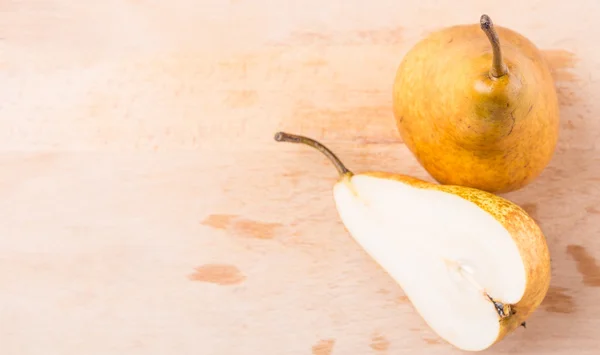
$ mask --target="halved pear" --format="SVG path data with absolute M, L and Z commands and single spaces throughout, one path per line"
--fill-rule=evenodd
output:
M 519 206 L 499 196 L 473 188 L 435 184 L 404 175 L 381 172 L 351 173 L 330 150 L 320 143 L 307 137 L 278 132 L 275 136 L 276 141 L 303 143 L 319 150 L 331 160 L 339 172 L 340 178 L 334 185 L 333 195 L 340 218 L 353 239 L 397 282 L 423 319 L 440 337 L 459 349 L 470 351 L 480 351 L 488 348 L 519 327 L 541 303 L 548 291 L 550 280 L 550 256 L 544 235 L 534 220 Z

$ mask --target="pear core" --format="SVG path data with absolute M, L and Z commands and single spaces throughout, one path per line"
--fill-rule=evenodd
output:
M 340 217 L 353 239 L 398 283 L 426 323 L 441 337 L 454 346 L 467 351 L 479 351 L 487 348 L 496 342 L 501 335 L 501 318 L 491 299 L 508 305 L 518 303 L 525 293 L 527 278 L 525 266 L 518 247 L 510 234 L 498 220 L 475 204 L 456 195 L 439 190 L 419 188 L 400 181 L 360 174 L 344 176 L 334 187 L 333 194 Z

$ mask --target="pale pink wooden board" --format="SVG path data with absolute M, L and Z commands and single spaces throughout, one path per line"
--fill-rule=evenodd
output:
M 562 132 L 554 161 L 538 180 L 523 190 L 505 195 L 530 211 L 547 233 L 553 260 L 552 290 L 544 304 L 523 328 L 490 350 L 488 354 L 597 354 L 598 348 L 600 273 L 600 160 L 598 156 L 600 133 L 600 50 L 597 45 L 599 3 L 595 1 L 441 1 L 298 1 L 293 3 L 264 1 L 33 1 L 3 0 L 0 4 L 0 352 L 4 355 L 45 354 L 274 354 L 459 354 L 436 337 L 413 310 L 399 287 L 350 240 L 337 216 L 331 196 L 335 173 L 327 161 L 309 149 L 272 142 L 273 133 L 281 129 L 310 135 L 327 143 L 355 170 L 386 169 L 430 179 L 399 140 L 391 114 L 391 83 L 397 65 L 410 46 L 430 31 L 450 24 L 475 22 L 484 11 L 497 23 L 522 32 L 547 52 L 555 70 L 562 106 Z

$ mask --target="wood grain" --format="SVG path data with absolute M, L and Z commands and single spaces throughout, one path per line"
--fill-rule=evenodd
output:
M 339 220 L 330 194 L 336 171 L 316 152 L 273 142 L 273 133 L 282 129 L 319 138 L 338 153 L 354 171 L 381 169 L 402 172 L 431 180 L 406 149 L 396 133 L 391 110 L 391 85 L 398 63 L 410 46 L 429 32 L 447 25 L 477 21 L 484 10 L 498 23 L 524 33 L 545 52 L 554 74 L 561 102 L 561 136 L 552 163 L 532 185 L 504 196 L 528 208 L 546 233 L 553 261 L 551 294 L 526 325 L 486 353 L 491 354 L 596 354 L 600 309 L 597 301 L 600 248 L 600 120 L 600 54 L 594 36 L 600 5 L 592 0 L 579 1 L 578 7 L 562 1 L 528 2 L 509 0 L 484 6 L 474 0 L 429 2 L 312 0 L 297 2 L 226 0 L 152 2 L 144 0 L 89 2 L 10 0 L 0 2 L 0 317 L 1 354 L 145 354 L 253 355 L 258 354 L 460 354 L 439 339 L 415 312 L 400 288 L 351 241 Z

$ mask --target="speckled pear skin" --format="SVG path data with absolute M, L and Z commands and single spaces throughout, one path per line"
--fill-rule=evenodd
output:
M 559 106 L 553 78 L 543 55 L 533 43 L 519 33 L 496 25 L 504 61 L 510 73 L 497 79 L 491 77 L 492 49 L 490 42 L 478 24 L 453 26 L 434 33 L 416 44 L 404 57 L 398 69 L 393 86 L 393 107 L 397 128 L 406 145 L 429 174 L 440 183 L 472 187 L 492 193 L 502 193 L 520 189 L 534 180 L 550 162 L 556 147 L 559 131 Z
M 472 188 L 462 186 L 444 185 L 435 184 L 409 176 L 384 172 L 366 172 L 361 174 L 383 179 L 389 179 L 401 182 L 414 187 L 445 192 L 458 196 L 475 204 L 488 213 L 504 226 L 512 237 L 519 250 L 525 267 L 526 277 L 526 288 L 521 300 L 512 306 L 515 314 L 501 320 L 500 332 L 495 342 L 496 344 L 521 325 L 540 305 L 544 299 L 549 289 L 551 278 L 551 259 L 546 239 L 540 227 L 528 213 L 516 204 L 495 194 Z

